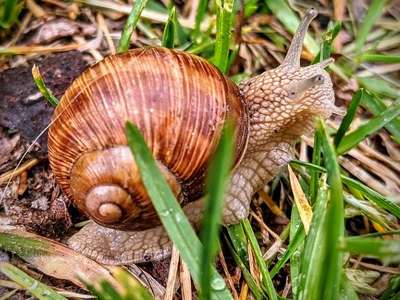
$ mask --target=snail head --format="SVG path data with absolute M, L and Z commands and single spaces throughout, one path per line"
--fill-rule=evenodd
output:
M 241 90 L 245 98 L 248 103 L 251 122 L 254 126 L 264 129 L 264 138 L 266 132 L 274 134 L 281 132 L 286 132 L 292 135 L 298 136 L 307 133 L 312 130 L 315 117 L 327 118 L 334 112 L 338 112 L 338 108 L 334 104 L 334 93 L 331 80 L 329 74 L 323 69 L 333 62 L 332 58 L 327 59 L 315 64 L 305 67 L 300 67 L 300 58 L 304 39 L 309 25 L 318 13 L 315 9 L 310 9 L 306 13 L 293 39 L 283 63 L 277 68 L 267 71 L 240 84 Z

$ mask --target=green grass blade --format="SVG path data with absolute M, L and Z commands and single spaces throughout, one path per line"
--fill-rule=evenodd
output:
M 300 23 L 300 21 L 296 14 L 294 13 L 285 0 L 265 0 L 266 5 L 268 6 L 273 13 L 285 27 L 289 32 L 294 33 L 297 29 Z M 305 37 L 304 44 L 305 46 L 312 54 L 317 55 L 320 49 L 318 45 L 312 37 L 307 33 Z
M 357 300 L 359 299 L 357 294 L 356 292 L 347 278 L 345 274 L 343 274 L 342 277 L 341 281 L 340 294 L 340 298 L 338 299 L 347 300 Z
M 133 6 L 130 14 L 125 24 L 119 43 L 118 47 L 117 52 L 120 53 L 127 51 L 130 47 L 130 43 L 131 37 L 136 27 L 137 23 L 144 8 L 146 6 L 147 0 L 136 0 Z
M 358 191 L 366 198 L 381 208 L 386 210 L 398 218 L 400 218 L 400 206 L 397 204 L 387 199 L 383 196 L 377 192 L 373 190 L 367 186 L 358 181 L 343 175 L 340 176 L 344 184 L 350 188 L 354 189 Z M 326 172 L 326 169 L 316 165 L 309 163 L 296 160 L 291 161 L 292 164 L 300 165 L 315 171 L 320 172 Z
M 162 46 L 168 48 L 174 48 L 175 34 L 175 27 L 176 13 L 176 9 L 174 6 L 170 9 L 168 19 L 165 25 L 162 38 Z
M 382 78 L 370 77 L 357 77 L 357 82 L 358 80 L 359 84 L 366 88 L 367 90 L 376 94 L 393 98 L 396 98 L 400 97 L 400 93 L 399 89 L 385 80 L 381 79 Z
M 298 292 L 298 288 L 300 279 L 300 270 L 301 252 L 303 248 L 305 235 L 303 235 L 303 238 L 294 251 L 290 257 L 290 274 L 291 282 L 292 286 L 293 298 L 296 298 Z M 296 235 L 299 229 L 304 229 L 304 225 L 300 217 L 298 208 L 295 204 L 292 207 L 290 222 L 289 243 L 288 248 L 290 248 L 293 242 L 295 244 Z
M 10 28 L 15 23 L 18 21 L 18 18 L 24 6 L 24 1 L 14 0 L 6 0 L 1 2 L 0 5 L 0 27 L 2 27 L 6 29 Z
M 341 141 L 336 150 L 338 155 L 344 154 L 351 149 L 356 146 L 364 139 L 369 135 L 374 133 L 383 127 L 388 123 L 395 118 L 400 115 L 400 101 L 398 101 L 395 103 L 383 113 L 376 117 L 370 120 L 361 126 L 357 129 L 345 136 Z
M 364 90 L 360 88 L 353 96 L 350 104 L 347 110 L 347 112 L 343 119 L 337 132 L 334 139 L 334 144 L 336 148 L 340 143 L 346 132 L 350 126 L 353 120 L 356 113 L 356 111 L 360 103 L 364 97 Z
M 355 236 L 357 237 L 352 237 L 341 239 L 338 245 L 340 250 L 360 255 L 364 255 L 369 257 L 373 257 L 381 259 L 385 264 L 392 263 L 400 263 L 400 240 L 394 240 L 364 237 L 360 236 Z
M 281 257 L 271 270 L 270 273 L 271 278 L 274 278 L 285 265 L 287 262 L 294 254 L 297 251 L 304 240 L 305 236 L 305 232 L 303 226 L 302 226 L 298 228 L 288 246 L 288 247 Z
M 232 166 L 234 143 L 234 128 L 232 122 L 228 122 L 223 131 L 221 139 L 208 171 L 207 184 L 207 196 L 205 200 L 205 209 L 202 223 L 201 240 L 204 247 L 202 252 L 202 256 L 200 268 L 201 275 L 200 288 L 200 299 L 210 299 L 211 291 L 211 268 L 219 247 L 219 236 L 221 219 L 224 200 L 224 196 L 230 170 Z
M 59 101 L 47 87 L 44 82 L 43 78 L 38 68 L 35 64 L 32 68 L 32 75 L 36 86 L 42 95 L 49 103 L 51 105 L 54 107 L 58 106 Z
M 331 56 L 332 50 L 332 44 L 335 38 L 336 38 L 340 31 L 342 26 L 341 22 L 337 21 L 334 23 L 330 23 L 327 31 L 324 35 L 323 37 L 323 41 L 320 48 L 320 51 L 313 61 L 313 64 L 329 58 Z
M 259 3 L 258 4 L 259 0 L 246 0 L 248 1 L 244 1 L 244 17 L 247 18 L 254 14 L 257 10 L 260 4 Z
M 138 282 L 138 280 L 132 276 L 129 272 L 122 268 L 116 268 L 112 270 L 113 274 L 121 288 L 117 289 L 109 282 L 104 280 L 98 285 L 94 285 L 93 283 L 84 281 L 86 288 L 94 295 L 101 300 L 150 300 L 154 298 L 148 290 Z
M 356 35 L 355 45 L 355 49 L 356 53 L 360 53 L 367 39 L 368 35 L 371 30 L 373 26 L 381 15 L 386 2 L 385 0 L 372 0 L 370 4 L 366 15 L 362 21 L 361 23 L 360 21 L 361 26 L 358 31 Z
M 66 300 L 68 299 L 60 295 L 52 289 L 46 285 L 42 283 L 31 277 L 27 274 L 18 268 L 7 262 L 2 262 L 0 265 L 0 271 L 12 280 L 25 289 L 34 296 L 40 300 Z
M 384 102 L 377 97 L 372 95 L 366 92 L 360 104 L 373 114 L 375 116 L 376 116 L 386 111 L 387 107 Z M 400 144 L 400 118 L 395 118 L 390 122 L 385 125 L 385 128 L 392 134 L 395 141 Z
M 319 188 L 318 186 L 319 184 L 319 172 L 315 170 L 310 170 L 310 172 L 311 178 L 309 192 L 310 190 L 310 201 L 311 205 L 313 205 L 317 196 L 317 192 Z M 312 157 L 312 163 L 315 165 L 320 165 L 321 163 L 321 137 L 320 132 L 315 132 L 314 139 L 314 145 Z
M 255 255 L 256 260 L 262 276 L 262 282 L 265 289 L 270 300 L 277 300 L 278 298 L 277 294 L 272 281 L 265 262 L 263 257 L 258 243 L 253 230 L 249 221 L 247 219 L 242 221 L 242 224 L 248 238 L 251 246 Z
M 315 164 L 303 161 L 297 160 L 293 160 L 289 163 L 292 164 L 302 166 L 307 168 L 311 171 L 315 171 L 321 173 L 326 173 L 326 169 L 325 168 Z M 317 132 L 316 133 L 317 135 Z
M 380 225 L 386 231 L 392 230 L 392 229 L 397 227 L 397 224 L 389 214 L 385 211 L 376 206 L 373 202 L 362 200 L 362 193 L 360 198 L 355 196 L 355 195 L 359 194 L 357 190 L 351 189 L 352 194 L 344 192 L 344 196 L 345 202 L 365 216 L 371 221 Z
M 326 276 L 323 290 L 325 299 L 337 299 L 340 286 L 340 281 L 342 274 L 342 256 L 336 247 L 338 241 L 344 234 L 344 209 L 342 192 L 343 192 L 339 166 L 337 162 L 335 152 L 333 146 L 329 142 L 329 138 L 323 121 L 320 121 L 319 128 L 322 138 L 322 149 L 328 176 L 329 192 L 329 200 L 327 208 L 327 216 L 325 226 L 327 227 L 326 232 L 326 241 L 327 251 L 325 265 Z
M 385 300 L 400 299 L 400 275 L 399 275 L 392 277 L 389 283 L 389 287 L 387 288 L 379 299 L 380 300 Z
M 400 63 L 400 55 L 379 54 L 377 54 L 369 53 L 365 53 L 361 55 L 359 59 L 363 62 L 379 62 L 391 64 L 396 63 Z
M 262 289 L 260 289 L 251 274 L 247 267 L 232 246 L 228 239 L 226 239 L 227 245 L 235 261 L 236 265 L 240 267 L 243 276 L 250 289 L 254 296 L 257 300 L 262 299 L 267 299 L 267 296 Z M 240 222 L 239 225 L 243 225 Z
M 384 209 L 385 209 L 398 218 L 400 218 L 400 206 L 397 204 L 387 199 L 383 196 L 375 191 L 354 179 L 344 176 L 342 176 L 343 183 L 349 187 L 353 188 L 359 191 L 369 200 L 373 202 L 378 206 Z
M 344 211 L 342 189 L 343 191 L 339 166 L 336 160 L 336 156 L 333 147 L 329 142 L 329 138 L 324 124 L 321 120 L 318 129 L 321 133 L 322 139 L 322 148 L 325 161 L 325 166 L 327 170 L 329 189 L 329 201 L 327 207 L 326 223 L 324 223 L 325 229 L 325 239 L 327 252 L 324 263 L 324 269 L 325 279 L 321 291 L 323 291 L 324 299 L 337 299 L 340 286 L 340 279 L 342 275 L 342 255 L 338 250 L 336 246 L 338 241 L 344 234 Z
M 231 32 L 233 24 L 234 13 L 233 6 L 233 0 L 216 0 L 217 8 L 217 30 L 215 46 L 215 51 L 214 55 L 212 59 L 213 64 L 222 72 L 225 73 L 228 71 L 229 51 L 230 42 L 231 38 Z
M 128 143 L 136 161 L 143 182 L 164 227 L 179 251 L 182 258 L 188 266 L 189 270 L 196 285 L 199 286 L 200 282 L 200 272 L 201 254 L 203 247 L 177 201 L 166 181 L 159 170 L 151 153 L 146 144 L 142 135 L 136 126 L 129 122 L 126 124 L 126 132 Z M 232 299 L 226 287 L 224 280 L 213 267 L 212 272 L 212 292 L 211 299 Z
M 129 272 L 122 268 L 119 268 L 112 272 L 114 276 L 121 285 L 123 286 L 125 294 L 122 295 L 124 295 L 124 299 L 147 300 L 153 299 L 152 295 L 150 293 L 147 289 L 143 287 L 141 283 L 129 273 Z
M 227 229 L 233 247 L 237 254 L 247 267 L 249 267 L 248 255 L 247 248 L 247 241 L 245 233 L 242 224 L 238 223 L 240 224 L 236 224 L 228 226 Z
M 309 233 L 306 238 L 304 249 L 301 256 L 302 258 L 300 268 L 300 280 L 296 299 L 320 299 L 323 292 L 323 284 L 325 268 L 325 264 L 324 263 L 327 258 L 327 232 L 325 232 L 328 212 L 327 207 L 328 201 L 327 188 L 326 184 L 320 184 L 320 186 L 314 207 L 312 222 Z
M 208 5 L 208 0 L 199 0 L 198 2 L 197 11 L 195 19 L 195 27 L 193 33 L 192 32 L 193 40 L 195 40 L 199 36 L 201 29 L 201 24 L 206 14 Z

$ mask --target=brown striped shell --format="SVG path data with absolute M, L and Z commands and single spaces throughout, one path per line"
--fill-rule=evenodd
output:
M 201 189 L 206 168 L 220 138 L 223 125 L 227 118 L 232 118 L 236 126 L 236 161 L 238 162 L 245 150 L 248 134 L 248 119 L 246 110 L 237 87 L 204 59 L 179 51 L 160 48 L 143 48 L 129 51 L 123 54 L 112 55 L 85 71 L 67 90 L 55 112 L 49 132 L 49 158 L 54 175 L 66 194 L 73 199 L 78 208 L 85 212 L 97 222 L 106 226 L 121 229 L 145 229 L 159 224 L 158 218 L 143 186 L 132 155 L 128 147 L 124 129 L 127 121 L 131 121 L 140 129 L 160 168 L 177 197 L 182 200 L 181 195 L 190 195 L 194 191 Z

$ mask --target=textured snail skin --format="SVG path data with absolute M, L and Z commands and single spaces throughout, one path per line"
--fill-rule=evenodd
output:
M 198 229 L 202 215 L 202 198 L 196 200 L 196 193 L 201 188 L 206 164 L 213 152 L 220 136 L 223 122 L 230 116 L 236 123 L 236 164 L 232 172 L 223 210 L 223 225 L 234 224 L 247 217 L 252 196 L 291 160 L 293 146 L 298 137 L 312 130 L 315 117 L 327 118 L 335 109 L 332 85 L 329 75 L 323 69 L 333 60 L 329 60 L 307 67 L 300 67 L 300 55 L 305 33 L 311 21 L 316 15 L 316 10 L 309 10 L 295 35 L 286 57 L 281 66 L 243 82 L 237 87 L 204 60 L 181 52 L 158 48 L 130 51 L 122 56 L 111 56 L 82 75 L 67 92 L 56 113 L 60 118 L 50 131 L 49 145 L 50 161 L 57 179 L 66 193 L 76 201 L 76 205 L 104 227 L 93 223 L 84 228 L 69 240 L 69 246 L 100 262 L 108 264 L 122 264 L 161 259 L 169 255 L 171 248 L 170 242 L 159 222 L 137 174 L 136 168 L 127 147 L 123 129 L 126 120 L 131 120 L 139 126 L 162 171 L 178 198 L 193 201 L 182 207 L 190 221 Z M 153 120 L 150 113 L 154 97 L 152 91 L 164 90 L 155 94 L 164 97 Z M 126 92 L 132 93 L 132 99 L 142 98 L 133 106 L 126 105 L 128 99 L 120 103 L 118 99 L 127 98 Z M 165 123 L 164 113 L 172 108 L 174 117 L 166 118 Z M 82 132 L 74 133 L 83 123 L 87 125 Z M 119 111 L 119 119 L 109 113 Z M 103 226 L 116 228 L 135 231 L 114 230 Z M 140 68 L 146 68 L 146 73 L 139 73 Z M 118 153 L 118 158 L 113 158 L 112 152 Z M 88 197 L 93 205 L 86 203 Z M 139 114 L 131 113 L 138 109 Z

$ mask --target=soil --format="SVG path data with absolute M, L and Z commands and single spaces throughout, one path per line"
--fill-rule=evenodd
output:
M 66 89 L 71 83 L 88 65 L 79 51 L 73 51 L 49 56 L 33 61 L 27 66 L 18 67 L 6 70 L 0 73 L 0 126 L 9 130 L 20 133 L 28 142 L 33 142 L 38 136 L 41 131 L 48 126 L 54 109 L 41 95 L 36 87 L 31 74 L 32 67 L 35 63 L 39 68 L 46 84 L 56 97 L 60 98 Z M 39 139 L 40 148 L 39 152 L 43 154 L 47 153 L 47 135 L 43 134 Z

